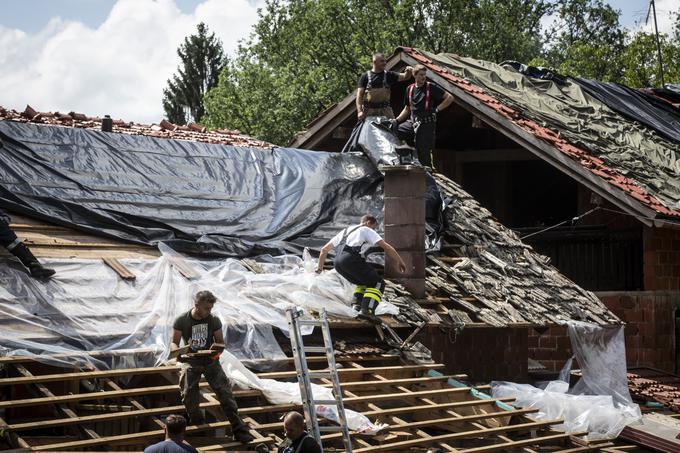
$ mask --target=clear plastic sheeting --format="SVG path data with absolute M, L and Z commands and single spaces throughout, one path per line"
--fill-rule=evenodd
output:
M 547 382 L 544 388 L 538 388 L 528 384 L 495 381 L 491 383 L 493 396 L 497 398 L 510 396 L 515 398 L 514 405 L 525 408 L 536 408 L 540 411 L 529 416 L 537 420 L 563 419 L 564 423 L 555 427 L 570 432 L 588 432 L 588 440 L 615 438 L 626 425 L 638 421 L 641 417 L 639 406 L 633 403 L 628 391 L 625 362 L 625 347 L 623 326 L 608 327 L 570 320 L 568 327 L 572 348 L 575 357 L 581 368 L 582 377 L 570 390 L 568 382 L 572 360 L 568 361 L 561 373 L 561 380 Z
M 33 280 L 16 260 L 4 258 L 0 264 L 0 354 L 30 356 L 37 360 L 64 366 L 91 366 L 98 369 L 152 366 L 162 364 L 168 356 L 174 317 L 191 308 L 193 294 L 204 289 L 212 291 L 219 300 L 212 310 L 222 321 L 228 350 L 241 360 L 251 361 L 254 367 L 274 366 L 276 361 L 285 357 L 274 336 L 272 328 L 287 332 L 285 309 L 296 305 L 306 312 L 320 310 L 323 306 L 331 316 L 353 318 L 358 314 L 349 306 L 352 296 L 353 286 L 333 271 L 319 274 L 305 270 L 303 260 L 297 256 L 263 257 L 257 262 L 258 272 L 251 271 L 240 260 L 201 261 L 188 259 L 161 245 L 163 256 L 156 260 L 119 260 L 137 276 L 135 281 L 124 281 L 100 260 L 43 260 L 57 271 L 55 277 L 47 282 Z M 199 276 L 189 281 L 175 269 L 172 262 L 183 259 Z M 124 354 L 125 350 L 147 350 L 144 354 Z M 383 310 L 397 309 L 386 303 L 380 305 Z M 313 328 L 308 326 L 303 334 L 310 334 Z
M 260 390 L 270 404 L 302 404 L 299 384 L 295 382 L 282 382 L 270 379 L 262 379 L 250 371 L 234 356 L 228 353 L 223 353 L 220 358 L 220 362 L 226 374 L 232 382 L 241 388 Z M 353 410 L 345 409 L 345 413 L 349 429 L 360 434 L 374 435 L 388 425 L 378 423 L 373 423 L 365 416 Z M 312 383 L 312 392 L 315 400 L 334 400 L 331 389 Z M 317 415 L 333 421 L 339 423 L 337 408 L 329 406 L 319 405 L 316 408 Z

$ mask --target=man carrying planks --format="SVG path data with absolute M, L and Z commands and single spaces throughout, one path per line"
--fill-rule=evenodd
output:
M 200 396 L 199 385 L 202 374 L 206 378 L 232 427 L 232 432 L 235 440 L 244 443 L 251 442 L 255 438 L 250 434 L 248 426 L 243 422 L 238 413 L 238 407 L 232 393 L 230 383 L 219 362 L 219 355 L 224 346 L 224 341 L 221 320 L 210 313 L 217 299 L 210 291 L 199 291 L 194 298 L 194 306 L 188 311 L 177 317 L 173 325 L 173 336 L 171 346 L 171 351 L 178 350 L 181 339 L 189 348 L 189 354 L 181 355 L 178 360 L 182 362 L 179 382 L 182 401 L 185 406 L 191 422 L 196 425 L 205 424 L 205 419 L 199 407 Z
M 10 226 L 10 218 L 0 209 L 0 245 L 4 247 L 11 253 L 18 258 L 29 271 L 31 276 L 37 279 L 45 279 L 50 277 L 56 273 L 53 269 L 45 268 L 35 257 L 24 243 L 18 238 Z

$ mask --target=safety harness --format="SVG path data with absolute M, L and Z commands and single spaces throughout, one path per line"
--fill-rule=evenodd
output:
M 413 114 L 413 91 L 416 85 L 414 83 L 409 86 L 408 91 L 409 106 L 411 107 L 412 119 L 414 123 L 424 124 L 436 121 L 436 115 L 433 113 L 428 113 L 430 105 L 430 82 L 425 81 L 425 101 L 424 116 L 416 118 Z
M 390 106 L 390 101 L 378 102 L 371 102 L 365 101 L 364 104 L 365 107 L 373 109 L 385 108 Z M 371 71 L 369 70 L 366 74 L 367 78 L 367 82 L 366 91 L 373 89 L 371 78 Z M 387 71 L 383 71 L 383 83 L 382 88 L 376 88 L 379 89 L 384 89 L 389 90 L 387 79 Z

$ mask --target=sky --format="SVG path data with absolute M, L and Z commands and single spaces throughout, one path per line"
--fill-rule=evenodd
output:
M 176 52 L 184 37 L 194 32 L 197 24 L 202 21 L 221 39 L 228 54 L 235 53 L 239 40 L 247 37 L 257 18 L 257 8 L 263 6 L 265 0 L 0 0 L 0 106 L 21 110 L 28 104 L 40 111 L 74 111 L 94 116 L 108 114 L 115 118 L 144 123 L 159 123 L 163 116 L 162 89 L 175 71 L 179 62 Z M 613 7 L 622 11 L 621 24 L 632 30 L 651 30 L 651 24 L 644 25 L 649 0 L 608 0 Z M 671 12 L 680 9 L 680 0 L 656 0 L 660 32 L 669 32 L 672 24 Z

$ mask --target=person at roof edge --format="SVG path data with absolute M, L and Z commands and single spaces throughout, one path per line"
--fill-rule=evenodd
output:
M 449 106 L 454 101 L 454 97 L 434 82 L 427 81 L 427 69 L 422 65 L 416 65 L 413 69 L 415 82 L 407 87 L 405 95 L 406 105 L 394 122 L 398 138 L 405 141 L 410 145 L 415 147 L 419 162 L 426 167 L 432 167 L 432 152 L 435 145 L 437 114 Z
M 28 270 L 33 278 L 40 279 L 44 279 L 49 278 L 55 274 L 54 269 L 45 268 L 35 257 L 28 248 L 21 240 L 17 238 L 16 234 L 10 226 L 10 218 L 4 212 L 0 210 L 0 245 L 7 249 L 10 253 L 17 257 Z
M 391 105 L 391 86 L 398 81 L 409 80 L 412 76 L 412 70 L 410 66 L 406 66 L 404 73 L 399 73 L 385 70 L 387 62 L 386 58 L 383 53 L 374 53 L 372 60 L 372 69 L 361 75 L 358 82 L 358 88 L 356 98 L 356 105 L 358 121 L 362 121 L 369 116 L 383 116 L 392 119 L 394 115 Z
M 375 217 L 368 215 L 363 215 L 360 224 L 348 227 L 341 231 L 335 236 L 322 248 L 319 258 L 316 273 L 322 273 L 327 255 L 334 248 L 336 252 L 334 267 L 337 272 L 351 283 L 357 285 L 353 297 L 352 308 L 363 316 L 374 317 L 376 308 L 382 299 L 385 282 L 377 273 L 373 266 L 366 262 L 361 253 L 362 246 L 367 243 L 371 246 L 377 245 L 383 249 L 388 256 L 397 263 L 399 272 L 403 274 L 407 272 L 406 265 L 396 250 L 389 244 L 375 231 L 378 225 Z
M 186 409 L 192 424 L 197 425 L 205 425 L 205 419 L 200 409 L 199 403 L 201 398 L 199 384 L 203 375 L 212 389 L 231 425 L 233 437 L 237 442 L 248 443 L 254 439 L 248 427 L 240 417 L 238 413 L 238 407 L 232 392 L 230 382 L 220 364 L 219 356 L 224 347 L 224 339 L 221 320 L 210 313 L 217 300 L 213 293 L 209 291 L 199 291 L 194 297 L 194 303 L 192 308 L 178 316 L 174 321 L 171 351 L 177 350 L 182 339 L 192 354 L 200 351 L 215 350 L 214 354 L 208 356 L 192 357 L 180 356 L 181 367 L 179 381 L 181 399 Z

